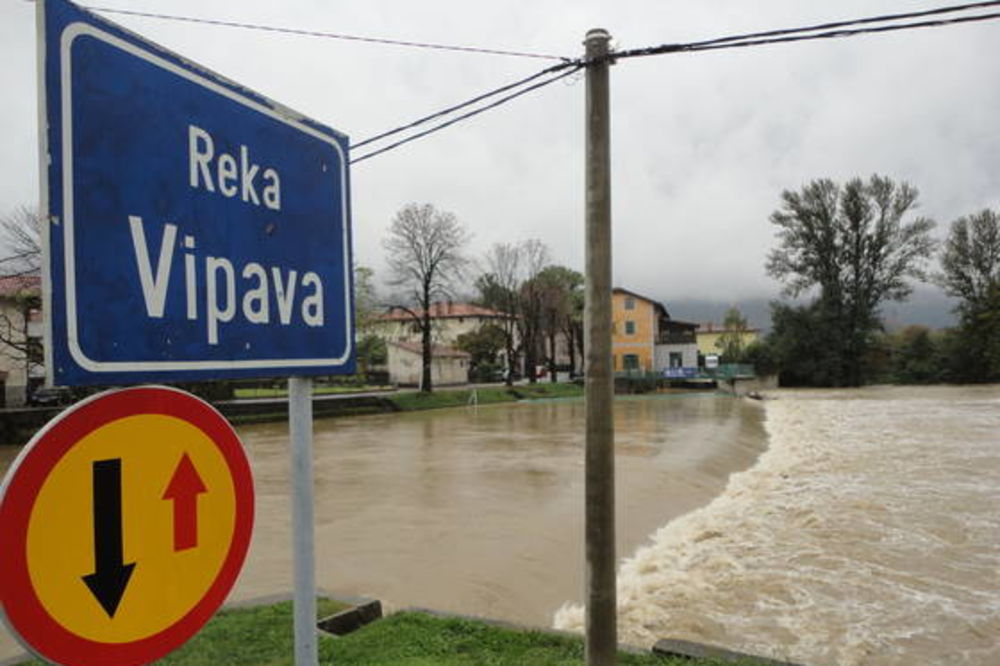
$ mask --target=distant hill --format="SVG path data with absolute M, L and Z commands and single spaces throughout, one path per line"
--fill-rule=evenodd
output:
M 676 299 L 664 298 L 663 302 L 672 318 L 695 323 L 712 322 L 721 325 L 726 311 L 735 304 L 753 328 L 761 328 L 765 333 L 771 330 L 771 313 L 770 302 L 778 298 L 776 294 L 774 297 L 760 297 L 731 301 L 689 298 Z M 950 327 L 956 323 L 952 310 L 957 302 L 937 290 L 925 288 L 916 290 L 907 302 L 891 303 L 882 308 L 883 322 L 888 330 L 897 330 L 910 324 L 921 324 L 934 329 Z

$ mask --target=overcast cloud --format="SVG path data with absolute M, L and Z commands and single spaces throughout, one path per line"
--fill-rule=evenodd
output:
M 776 294 L 777 286 L 762 267 L 775 238 L 768 218 L 782 191 L 822 176 L 842 180 L 875 172 L 912 183 L 921 190 L 921 214 L 937 219 L 941 236 L 953 218 L 1000 204 L 1000 89 L 1000 21 L 838 40 L 627 60 L 612 68 L 614 283 L 667 301 L 701 297 L 730 301 Z M 355 261 L 382 271 L 381 239 L 395 211 L 408 202 L 430 202 L 457 215 L 473 233 L 472 254 L 480 255 L 493 242 L 538 238 L 550 246 L 556 262 L 583 269 L 583 79 L 577 76 L 427 138 L 355 166 L 352 172 Z M 539 0 L 528 2 L 317 0 L 261 1 L 105 0 L 103 6 L 373 36 L 578 55 L 587 29 L 605 27 L 622 49 L 937 6 L 902 0 L 842 0 L 836 3 L 805 3 L 798 0 L 639 1 Z M 519 58 L 426 51 L 113 15 L 104 16 L 359 140 L 539 70 L 550 63 Z M 3 0 L 0 23 L 3 149 L 0 158 L 0 213 L 38 200 L 37 116 L 34 4 L 20 0 Z

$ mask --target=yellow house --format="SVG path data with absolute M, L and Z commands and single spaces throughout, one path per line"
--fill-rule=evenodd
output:
M 644 296 L 621 288 L 614 288 L 612 294 L 612 341 L 613 369 L 617 372 L 635 371 L 648 372 L 659 372 L 667 368 L 697 367 L 697 346 L 694 332 L 697 325 L 671 319 L 665 307 L 660 303 Z
M 723 349 L 723 335 L 738 335 L 743 349 L 760 338 L 760 329 L 749 328 L 737 331 L 729 331 L 722 326 L 711 323 L 703 323 L 698 326 L 697 335 L 698 352 L 703 355 L 715 354 L 721 356 Z

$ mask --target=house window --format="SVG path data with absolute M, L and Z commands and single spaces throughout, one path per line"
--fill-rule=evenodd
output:
M 678 368 L 683 366 L 683 356 L 681 352 L 669 352 L 669 367 L 674 368 Z
M 624 370 L 628 371 L 635 370 L 639 370 L 639 360 L 638 355 L 632 354 L 625 354 L 623 357 Z
M 633 321 L 625 321 L 625 335 L 634 335 L 636 331 L 635 322 Z
M 635 310 L 635 299 L 631 297 L 626 297 L 624 302 L 624 306 L 626 310 Z

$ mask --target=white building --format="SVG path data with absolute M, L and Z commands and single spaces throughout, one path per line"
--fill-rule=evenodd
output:
M 3 406 L 16 407 L 25 404 L 29 387 L 41 382 L 44 372 L 40 361 L 42 332 L 41 315 L 39 308 L 40 286 L 40 277 L 36 275 L 0 277 L 0 400 Z M 27 346 L 33 346 L 33 352 L 29 355 L 26 351 Z
M 422 378 L 422 345 L 418 342 L 388 342 L 387 346 L 388 366 L 391 383 L 403 386 L 420 386 Z M 432 349 L 431 378 L 433 386 L 459 385 L 467 383 L 471 356 L 468 353 L 448 347 L 434 345 Z

